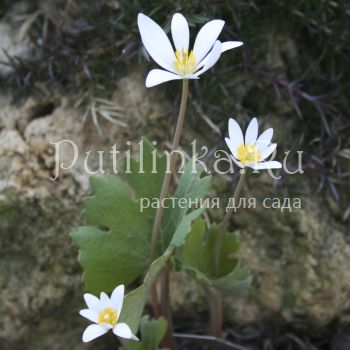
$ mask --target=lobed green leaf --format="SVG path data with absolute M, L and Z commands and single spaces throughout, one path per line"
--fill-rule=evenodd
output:
M 235 235 L 230 233 L 225 234 L 223 241 L 220 258 L 219 267 L 219 274 L 217 277 L 214 272 L 214 249 L 217 236 L 219 232 L 219 225 L 213 225 L 206 233 L 205 222 L 199 217 L 192 225 L 191 233 L 187 237 L 186 242 L 177 257 L 180 261 L 180 266 L 188 272 L 189 274 L 200 282 L 212 287 L 215 287 L 225 292 L 243 292 L 250 284 L 251 280 L 249 270 L 240 264 L 235 255 L 239 248 L 239 244 Z

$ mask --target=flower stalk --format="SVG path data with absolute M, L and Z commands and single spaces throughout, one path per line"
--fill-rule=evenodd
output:
M 160 194 L 160 203 L 162 203 L 163 199 L 168 195 L 170 183 L 171 178 L 174 170 L 176 158 L 173 152 L 178 148 L 183 128 L 185 114 L 187 105 L 188 93 L 188 88 L 189 82 L 187 79 L 183 79 L 182 90 L 182 94 L 180 108 L 178 117 L 170 155 L 170 171 L 165 173 L 165 174 Z M 151 262 L 154 261 L 157 256 L 158 241 L 160 230 L 161 221 L 164 209 L 161 205 L 157 209 L 154 223 L 152 232 L 151 255 Z
M 223 321 L 222 316 L 222 304 L 220 291 L 214 288 L 203 285 L 205 291 L 207 296 L 209 316 L 209 333 L 213 336 L 220 338 L 222 331 L 222 325 Z
M 223 239 L 227 230 L 230 219 L 236 207 L 232 206 L 229 209 L 227 206 L 225 216 L 220 226 L 220 227 L 214 250 L 214 270 L 217 277 L 219 276 L 220 268 L 220 258 L 221 250 Z M 240 171 L 240 177 L 232 198 L 233 198 L 234 203 L 239 199 L 244 183 L 247 171 L 248 170 L 242 169 Z

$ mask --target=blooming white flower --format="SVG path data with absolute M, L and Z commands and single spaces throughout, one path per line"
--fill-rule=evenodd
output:
M 223 52 L 242 45 L 244 43 L 237 41 L 230 41 L 222 43 L 217 39 L 225 23 L 223 20 L 213 20 L 205 24 L 199 32 L 195 40 L 193 50 L 189 50 L 189 29 L 188 22 L 182 14 L 178 13 L 174 14 L 171 23 L 171 33 L 175 48 L 175 51 L 169 39 L 161 27 L 150 18 L 141 13 L 138 16 L 138 25 L 143 44 L 151 57 L 157 63 L 166 70 L 157 69 L 151 70 L 146 79 L 146 87 L 151 87 L 167 81 L 181 79 L 197 79 L 203 73 L 212 67 L 218 60 Z
M 252 119 L 248 126 L 244 137 L 241 129 L 238 123 L 233 118 L 229 118 L 229 138 L 225 138 L 226 143 L 232 154 L 231 156 L 234 162 L 241 168 L 248 167 L 258 170 L 263 169 L 281 168 L 282 164 L 277 161 L 265 161 L 265 159 L 273 153 L 277 147 L 276 143 L 271 144 L 271 140 L 273 135 L 273 128 L 266 129 L 258 138 L 258 123 L 256 118 Z
M 88 342 L 106 333 L 111 329 L 115 335 L 121 338 L 139 340 L 131 331 L 129 327 L 126 323 L 119 323 L 118 321 L 122 308 L 124 296 L 124 285 L 121 285 L 116 287 L 112 293 L 110 299 L 105 292 L 100 293 L 100 298 L 88 293 L 84 294 L 84 298 L 88 308 L 80 311 L 80 315 L 95 323 L 88 326 L 84 332 L 82 339 L 84 342 Z

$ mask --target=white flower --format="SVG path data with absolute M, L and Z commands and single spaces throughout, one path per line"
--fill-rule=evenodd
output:
M 220 57 L 222 52 L 242 45 L 242 42 L 234 41 L 230 41 L 222 43 L 217 39 L 225 23 L 223 20 L 213 20 L 205 24 L 199 32 L 195 40 L 193 50 L 189 50 L 189 29 L 188 22 L 182 14 L 178 13 L 174 14 L 171 23 L 171 32 L 175 48 L 175 51 L 167 36 L 161 27 L 150 18 L 145 15 L 140 13 L 138 16 L 138 25 L 143 44 L 151 57 L 157 63 L 166 70 L 157 69 L 151 70 L 146 79 L 146 87 L 151 87 L 167 81 L 179 79 L 197 79 L 203 73 L 212 67 L 217 62 Z
M 266 129 L 258 138 L 258 123 L 256 118 L 253 118 L 249 124 L 244 137 L 241 129 L 237 122 L 232 117 L 229 120 L 229 138 L 225 138 L 226 143 L 232 154 L 233 161 L 241 168 L 248 167 L 258 170 L 263 169 L 281 168 L 282 164 L 277 161 L 266 161 L 264 160 L 275 151 L 277 144 L 275 143 L 271 144 L 271 140 L 273 135 L 273 128 Z
M 84 298 L 88 308 L 80 311 L 80 315 L 95 323 L 88 326 L 84 332 L 82 338 L 83 342 L 88 342 L 106 333 L 111 329 L 115 335 L 121 338 L 139 340 L 135 335 L 133 335 L 129 327 L 126 323 L 119 323 L 118 321 L 122 308 L 124 296 L 124 286 L 120 285 L 114 289 L 110 299 L 105 292 L 100 293 L 100 298 L 88 293 L 84 294 Z

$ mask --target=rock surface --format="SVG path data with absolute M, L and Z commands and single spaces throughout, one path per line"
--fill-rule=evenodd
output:
M 277 315 L 287 321 L 301 321 L 312 326 L 321 328 L 326 326 L 336 319 L 346 320 L 349 316 L 348 311 L 350 304 L 350 272 L 348 268 L 348 262 L 350 258 L 350 247 L 347 227 L 331 214 L 325 200 L 321 197 L 308 192 L 309 180 L 305 174 L 292 177 L 292 181 L 294 190 L 288 196 L 302 198 L 302 208 L 290 211 L 286 209 L 282 212 L 278 209 L 258 207 L 254 209 L 241 210 L 235 217 L 235 223 L 238 228 L 242 245 L 240 253 L 241 258 L 250 266 L 254 279 L 253 286 L 245 303 L 252 299 L 255 311 L 247 317 L 246 321 L 270 318 Z M 257 202 L 262 202 L 265 197 L 275 197 L 275 193 L 267 186 L 262 189 L 255 190 L 259 184 L 256 179 L 252 179 L 247 196 L 257 196 Z

